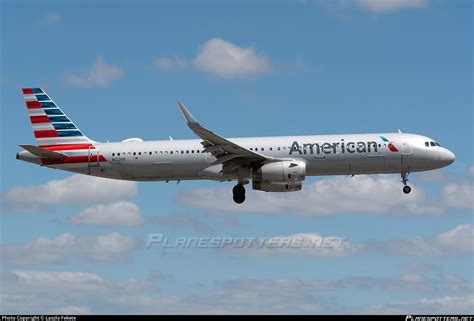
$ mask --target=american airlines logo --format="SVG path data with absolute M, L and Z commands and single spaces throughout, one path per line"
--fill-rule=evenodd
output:
M 361 141 L 357 142 L 346 142 L 342 138 L 340 142 L 328 143 L 300 143 L 296 141 L 293 142 L 289 152 L 289 155 L 296 153 L 300 155 L 305 154 L 317 154 L 358 153 L 374 153 L 378 152 L 378 143 L 375 141 L 369 141 L 365 142 Z
M 380 137 L 384 142 L 388 142 L 388 147 L 391 152 L 398 152 L 398 150 L 395 145 L 386 138 L 384 136 L 380 136 Z

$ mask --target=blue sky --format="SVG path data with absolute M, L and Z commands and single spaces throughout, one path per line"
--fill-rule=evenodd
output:
M 347 1 L 251 2 L 65 2 L 2 1 L 1 6 L 1 173 L 2 313 L 393 313 L 473 313 L 473 203 L 472 4 L 468 1 L 388 0 Z M 456 162 L 444 170 L 411 174 L 412 195 L 404 196 L 397 175 L 379 176 L 306 178 L 302 192 L 279 195 L 249 191 L 245 205 L 236 208 L 230 196 L 231 184 L 210 182 L 134 183 L 96 179 L 38 167 L 15 160 L 18 144 L 34 142 L 20 88 L 41 86 L 89 138 L 99 141 L 117 141 L 135 136 L 143 139 L 194 138 L 175 105 L 181 99 L 204 125 L 226 137 L 278 135 L 407 131 L 431 136 L 456 154 Z M 335 236 L 346 239 L 341 251 L 248 249 L 145 249 L 149 233 L 161 233 L 173 240 L 180 237 L 303 237 L 307 239 Z

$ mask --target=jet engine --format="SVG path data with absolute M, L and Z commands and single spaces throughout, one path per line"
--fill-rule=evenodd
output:
M 260 190 L 270 192 L 284 192 L 297 191 L 301 190 L 302 186 L 301 182 L 305 179 L 306 171 L 306 162 L 299 160 L 280 161 L 269 163 L 263 165 L 253 171 L 253 179 L 252 186 L 254 190 Z

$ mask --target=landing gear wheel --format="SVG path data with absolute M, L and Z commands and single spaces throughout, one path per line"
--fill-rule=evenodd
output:
M 240 204 L 244 202 L 245 200 L 245 194 L 234 194 L 233 197 L 233 199 L 235 203 Z
M 243 185 L 239 183 L 233 187 L 233 199 L 235 203 L 240 204 L 244 202 L 245 200 L 245 189 Z
M 406 172 L 402 172 L 401 175 L 402 180 L 400 181 L 403 183 L 404 187 L 403 186 L 403 191 L 405 194 L 409 194 L 411 191 L 411 187 L 407 185 L 408 179 L 408 175 L 410 174 Z
M 242 184 L 238 184 L 233 187 L 233 192 L 234 196 L 236 194 L 245 194 L 245 188 Z

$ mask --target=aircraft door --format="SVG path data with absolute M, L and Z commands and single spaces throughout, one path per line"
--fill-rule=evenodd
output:
M 407 156 L 408 156 L 412 155 L 413 151 L 412 152 L 412 147 L 405 139 L 402 143 L 402 155 Z
M 98 148 L 94 148 L 93 146 L 90 146 L 88 150 L 88 172 L 90 175 L 91 169 L 91 168 L 100 166 L 99 159 L 99 152 Z
M 413 155 L 413 151 L 412 147 L 408 141 L 404 138 L 402 142 L 402 168 L 407 171 L 411 170 L 410 169 L 411 163 L 411 156 Z

